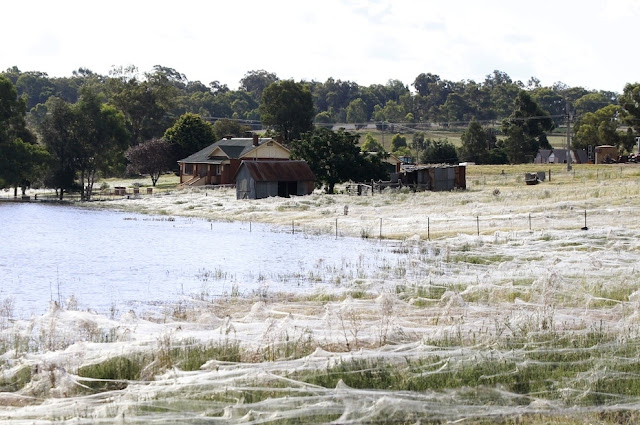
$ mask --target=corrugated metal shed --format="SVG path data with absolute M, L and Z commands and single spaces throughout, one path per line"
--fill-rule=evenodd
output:
M 420 166 L 415 166 L 405 167 L 402 173 L 398 175 L 402 181 L 402 185 L 411 186 L 418 190 L 444 191 L 458 189 L 466 189 L 466 167 L 462 165 L 425 165 Z
M 315 181 L 315 176 L 305 161 L 297 161 L 291 160 L 289 161 L 244 161 L 243 164 L 248 170 L 255 181 Z
M 259 199 L 274 196 L 288 197 L 292 195 L 300 196 L 312 193 L 314 188 L 315 176 L 305 161 L 243 161 L 236 175 L 236 191 L 237 199 Z

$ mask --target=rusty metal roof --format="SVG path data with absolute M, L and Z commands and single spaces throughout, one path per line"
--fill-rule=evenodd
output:
M 265 182 L 272 181 L 315 181 L 315 176 L 306 162 L 297 160 L 283 160 L 281 161 L 243 161 L 238 172 L 245 166 L 255 181 Z

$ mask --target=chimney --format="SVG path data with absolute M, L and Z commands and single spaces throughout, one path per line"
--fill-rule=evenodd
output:
M 258 146 L 259 144 L 259 138 L 258 134 L 253 134 L 253 146 Z

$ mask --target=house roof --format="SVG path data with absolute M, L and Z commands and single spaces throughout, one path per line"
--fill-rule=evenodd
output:
M 238 174 L 242 168 L 246 167 L 251 176 L 254 180 L 259 182 L 280 181 L 315 181 L 315 176 L 306 162 L 298 160 L 286 160 L 282 161 L 243 161 L 238 171 Z
M 587 152 L 583 149 L 572 149 L 573 157 L 577 163 L 584 163 L 588 162 L 588 157 Z M 554 149 L 552 152 L 554 157 L 558 163 L 565 163 L 567 160 L 567 149 Z
M 236 138 L 226 139 L 226 138 L 216 142 L 193 154 L 177 162 L 182 163 L 198 163 L 219 164 L 228 159 L 237 159 L 244 156 L 255 148 L 253 144 L 253 138 Z M 259 146 L 270 141 L 275 141 L 271 138 L 258 138 Z M 219 155 L 221 150 L 226 157 Z M 215 151 L 217 151 L 217 155 L 211 156 Z
M 562 163 L 566 162 L 567 156 L 567 152 L 566 150 L 558 149 L 554 149 L 552 152 L 553 156 L 556 160 L 556 162 L 561 163 Z M 551 157 L 551 155 L 548 156 Z
M 538 154 L 541 158 L 543 161 L 547 161 L 552 151 L 553 150 L 545 149 L 539 149 Z

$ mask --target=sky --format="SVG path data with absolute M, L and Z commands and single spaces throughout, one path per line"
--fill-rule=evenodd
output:
M 4 17 L 0 32 L 0 71 L 16 65 L 21 71 L 42 71 L 53 77 L 71 76 L 80 66 L 106 76 L 113 67 L 135 65 L 141 73 L 151 71 L 155 65 L 173 68 L 189 79 L 207 84 L 215 80 L 237 90 L 240 81 L 249 71 L 266 70 L 283 79 L 325 81 L 329 78 L 352 81 L 362 86 L 385 83 L 392 78 L 410 87 L 420 73 L 432 73 L 451 81 L 472 80 L 480 82 L 497 69 L 526 84 L 534 76 L 546 87 L 560 82 L 593 90 L 623 91 L 625 84 L 640 82 L 640 57 L 637 53 L 638 23 L 640 19 L 640 0 L 539 0 L 532 2 L 505 0 L 466 1 L 462 0 L 296 0 L 216 0 L 142 1 L 31 0 L 27 2 L 14 1 L 1 5 Z

